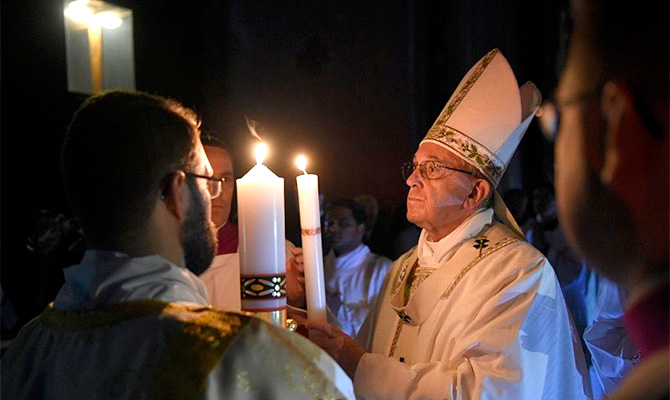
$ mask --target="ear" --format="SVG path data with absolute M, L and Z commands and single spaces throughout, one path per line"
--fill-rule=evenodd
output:
M 186 205 L 182 193 L 185 188 L 185 179 L 186 177 L 183 171 L 176 171 L 167 182 L 165 192 L 164 190 L 165 198 L 161 201 L 165 202 L 165 206 L 169 213 L 173 215 L 179 222 L 183 221 L 186 215 L 187 203 Z
M 473 186 L 463 204 L 463 208 L 472 210 L 481 207 L 481 203 L 488 198 L 491 193 L 492 189 L 491 185 L 486 179 L 480 178 L 475 178 Z
M 356 228 L 356 233 L 360 235 L 362 236 L 360 237 L 364 237 L 366 231 L 366 227 L 365 223 L 360 223 L 362 224 L 358 224 Z
M 656 142 L 644 124 L 636 107 L 634 96 L 624 82 L 608 82 L 603 88 L 601 103 L 601 109 L 605 122 L 604 159 L 600 175 L 600 179 L 603 185 L 610 187 L 624 197 L 645 198 L 639 191 L 641 182 L 651 172 L 648 167 L 654 164 L 654 154 L 658 151 Z
M 642 116 L 648 110 L 640 109 L 645 106 L 636 101 L 632 91 L 625 82 L 608 82 L 603 88 L 601 103 L 601 111 L 606 124 L 603 167 L 600 172 L 600 183 L 624 203 L 627 208 L 635 228 L 635 237 L 641 253 L 650 260 L 664 260 L 657 265 L 667 264 L 668 248 L 668 174 L 670 170 L 668 166 L 668 147 L 667 125 L 660 138 L 652 132 Z

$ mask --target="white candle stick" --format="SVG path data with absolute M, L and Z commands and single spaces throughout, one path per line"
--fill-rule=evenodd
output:
M 304 269 L 308 319 L 314 321 L 327 322 L 322 246 L 321 237 L 320 212 L 318 186 L 318 176 L 313 174 L 306 174 L 306 160 L 305 156 L 299 156 L 296 160 L 297 167 L 305 173 L 297 177 L 302 243 L 304 262 Z
M 286 310 L 285 272 L 285 260 L 284 180 L 278 177 L 262 163 L 267 153 L 267 146 L 261 142 L 255 149 L 257 164 L 243 177 L 237 180 L 237 187 L 239 230 L 239 246 L 242 305 L 242 310 L 254 312 L 272 312 Z

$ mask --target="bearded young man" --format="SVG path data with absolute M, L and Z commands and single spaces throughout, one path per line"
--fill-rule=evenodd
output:
M 506 59 L 497 49 L 490 52 L 469 71 L 420 145 L 412 162 L 404 165 L 406 184 L 410 187 L 407 199 L 408 219 L 422 228 L 419 244 L 397 260 L 389 273 L 376 308 L 371 311 L 356 341 L 330 325 L 310 322 L 306 326 L 316 331 L 310 337 L 333 356 L 353 379 L 357 397 L 363 399 L 585 399 L 591 395 L 582 349 L 571 328 L 570 318 L 553 268 L 542 254 L 523 240 L 517 225 L 495 191 L 497 185 L 539 104 L 540 94 L 531 82 L 520 88 Z M 504 224 L 493 221 L 494 209 Z
M 199 123 L 195 114 L 175 101 L 140 93 L 112 92 L 89 98 L 76 113 L 69 128 L 62 152 L 62 171 L 68 200 L 83 228 L 88 249 L 81 264 L 64 270 L 66 282 L 50 307 L 23 328 L 2 359 L 2 397 L 9 399 L 45 398 L 82 399 L 109 398 L 129 399 L 146 398 L 351 398 L 345 381 L 335 382 L 343 374 L 325 354 L 299 336 L 244 315 L 215 311 L 208 306 L 206 288 L 196 275 L 208 268 L 215 253 L 216 239 L 210 216 L 211 200 L 221 193 L 221 179 L 215 178 L 200 141 Z M 343 392 L 335 386 L 342 382 Z

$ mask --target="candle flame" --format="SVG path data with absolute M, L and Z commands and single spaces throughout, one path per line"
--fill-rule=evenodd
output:
M 268 150 L 266 145 L 264 142 L 260 142 L 255 148 L 255 154 L 256 160 L 258 165 L 262 164 L 267 154 Z
M 307 160 L 305 156 L 303 155 L 301 155 L 296 158 L 296 166 L 301 170 L 302 170 L 305 175 L 307 175 L 306 168 Z

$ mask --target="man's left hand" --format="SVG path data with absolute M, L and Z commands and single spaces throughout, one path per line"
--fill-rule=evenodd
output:
M 312 321 L 306 323 L 305 327 L 309 330 L 309 338 L 316 344 L 329 354 L 334 359 L 335 359 L 353 381 L 355 373 L 361 357 L 365 354 L 365 350 L 355 342 L 355 340 L 337 328 L 327 323 L 317 322 Z

